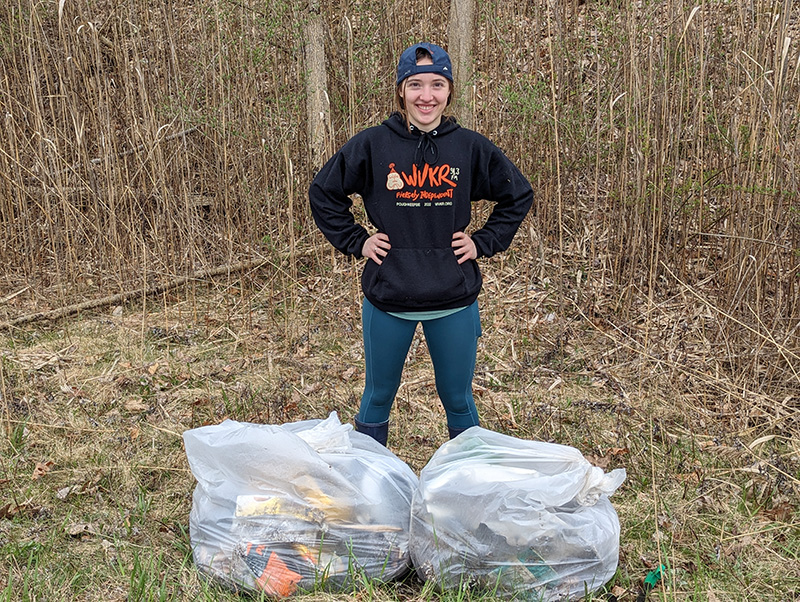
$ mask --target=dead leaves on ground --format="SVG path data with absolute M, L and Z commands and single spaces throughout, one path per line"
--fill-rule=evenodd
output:
M 71 523 L 64 528 L 66 534 L 73 538 L 86 539 L 98 534 L 97 530 L 92 523 Z
M 43 462 L 37 462 L 34 468 L 32 475 L 32 480 L 38 480 L 48 474 L 54 465 L 54 462 L 50 461 Z
M 12 519 L 18 516 L 36 517 L 44 508 L 40 505 L 35 503 L 31 500 L 27 500 L 23 502 L 19 502 L 15 501 L 0 505 L 0 520 L 5 519 Z M 36 462 L 33 470 L 31 474 L 31 480 L 38 481 L 48 474 L 54 465 L 53 461 L 45 461 L 43 462 Z
M 82 482 L 63 487 L 56 492 L 56 498 L 63 501 L 68 499 L 70 497 L 80 495 L 88 495 L 96 493 L 100 488 L 99 484 L 104 475 L 103 471 L 97 471 L 96 473 Z
M 81 495 L 90 495 L 96 493 L 100 488 L 100 482 L 104 475 L 103 471 L 98 471 L 81 482 L 60 488 L 55 494 L 55 498 L 60 501 L 65 501 L 72 496 Z M 12 519 L 19 516 L 30 517 L 36 517 L 44 510 L 44 506 L 29 499 L 23 502 L 12 501 L 4 504 L 0 503 L 0 520 L 7 519 Z M 36 462 L 31 475 L 31 480 L 38 481 L 43 479 L 50 474 L 55 464 L 51 461 Z M 1 482 L 8 482 L 8 480 L 0 481 Z
M 12 519 L 17 516 L 36 517 L 42 510 L 43 507 L 28 501 L 21 503 L 8 503 L 0 507 L 0 520 L 7 519 Z
M 599 456 L 588 454 L 584 454 L 584 457 L 593 465 L 605 470 L 611 465 L 615 458 L 627 455 L 629 451 L 627 448 L 621 447 L 611 447 Z

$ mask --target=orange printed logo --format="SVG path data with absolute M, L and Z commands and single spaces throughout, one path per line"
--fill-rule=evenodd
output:
M 394 170 L 395 164 L 390 162 L 389 166 L 390 172 L 387 176 L 387 180 L 386 187 L 389 190 L 401 190 L 404 185 L 402 180 L 398 173 Z
M 453 187 L 457 186 L 456 182 L 450 179 L 451 169 L 449 165 L 436 166 L 432 166 L 425 164 L 421 172 L 415 164 L 412 167 L 411 175 L 407 175 L 405 172 L 401 172 L 402 177 L 406 184 L 410 186 L 423 186 L 438 187 L 443 184 L 447 184 Z
M 441 206 L 452 205 L 452 201 L 444 201 L 453 198 L 453 192 L 457 185 L 461 169 L 449 165 L 433 166 L 425 163 L 421 169 L 416 165 L 412 166 L 410 175 L 403 171 L 397 172 L 395 168 L 395 163 L 390 163 L 386 185 L 387 189 L 395 192 L 396 206 L 400 207 Z

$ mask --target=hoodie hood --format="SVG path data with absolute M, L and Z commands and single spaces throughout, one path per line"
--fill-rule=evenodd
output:
M 414 164 L 420 168 L 426 163 L 431 166 L 436 165 L 439 159 L 439 152 L 437 140 L 461 128 L 454 117 L 443 117 L 438 127 L 426 133 L 412 124 L 408 124 L 400 112 L 395 112 L 381 124 L 402 137 L 417 141 L 414 159 Z
M 382 122 L 382 125 L 387 127 L 397 134 L 407 138 L 415 138 L 424 132 L 412 125 L 408 124 L 399 111 L 394 111 L 387 119 Z M 435 137 L 443 136 L 461 128 L 454 116 L 443 116 L 441 122 L 438 127 L 428 133 Z

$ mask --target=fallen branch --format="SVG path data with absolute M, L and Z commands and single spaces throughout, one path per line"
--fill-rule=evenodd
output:
M 132 299 L 155 295 L 181 286 L 192 280 L 204 279 L 251 269 L 258 269 L 271 261 L 263 259 L 258 259 L 201 271 L 192 275 L 177 278 L 170 282 L 136 290 L 128 291 L 51 310 L 38 312 L 13 319 L 0 324 L 0 331 L 42 320 L 55 320 L 77 314 L 83 311 L 127 302 Z
M 147 148 L 147 144 L 141 144 L 134 148 L 121 151 L 109 156 L 92 158 L 89 162 L 92 165 L 98 165 L 110 160 L 115 160 L 122 157 L 139 152 Z M 198 130 L 197 125 L 184 130 L 167 136 L 162 139 L 157 138 L 161 132 L 167 125 L 160 127 L 157 133 L 155 143 L 163 141 L 169 141 L 179 137 L 184 137 Z M 76 163 L 68 167 L 52 173 L 48 174 L 51 178 L 55 175 L 74 171 L 79 167 L 80 163 Z M 42 188 L 46 187 L 43 183 Z

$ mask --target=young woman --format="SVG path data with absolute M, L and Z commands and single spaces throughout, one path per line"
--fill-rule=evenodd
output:
M 398 62 L 395 99 L 399 109 L 380 125 L 366 129 L 353 137 L 330 159 L 312 181 L 309 195 L 314 221 L 334 247 L 346 254 L 367 259 L 361 278 L 364 297 L 362 312 L 366 370 L 365 388 L 355 421 L 356 429 L 387 445 L 390 411 L 401 380 L 402 368 L 417 326 L 421 322 L 435 372 L 436 389 L 445 410 L 450 438 L 480 422 L 471 389 L 481 328 L 477 300 L 483 282 L 476 260 L 506 250 L 533 202 L 532 187 L 510 160 L 484 136 L 462 127 L 443 113 L 453 97 L 452 64 L 446 51 L 431 43 L 418 43 L 403 51 Z M 468 234 L 472 202 L 483 199 L 496 203 L 483 227 Z M 350 194 L 361 195 L 373 234 L 354 221 Z

